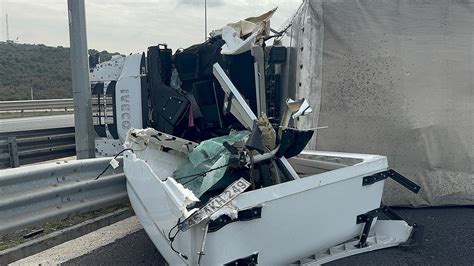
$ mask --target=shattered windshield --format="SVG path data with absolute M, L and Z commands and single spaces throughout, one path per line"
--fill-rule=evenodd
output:
M 218 137 L 201 142 L 188 156 L 188 160 L 175 171 L 174 176 L 175 179 L 189 189 L 199 198 L 207 191 L 217 184 L 221 179 L 225 178 L 225 175 L 231 154 L 222 143 L 226 142 L 232 145 L 238 142 L 242 142 L 250 135 L 250 131 L 234 131 L 227 135 Z M 233 181 L 230 176 L 228 182 L 222 181 L 226 184 Z

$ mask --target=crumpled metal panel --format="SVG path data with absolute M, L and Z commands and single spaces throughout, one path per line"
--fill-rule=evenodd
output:
M 432 2 L 398 0 L 394 1 L 317 1 L 306 1 L 294 19 L 292 47 L 299 49 L 297 54 L 293 53 L 290 61 L 297 62 L 295 83 L 298 97 L 307 97 L 316 105 L 313 113 L 298 125 L 326 126 L 330 128 L 318 131 L 316 141 L 308 147 L 317 149 L 380 154 L 387 155 L 393 167 L 423 187 L 418 195 L 411 194 L 389 181 L 384 194 L 384 203 L 391 205 L 412 205 L 417 206 L 463 204 L 474 204 L 474 88 L 472 78 L 474 74 L 472 45 L 473 31 L 474 3 L 443 0 Z M 317 101 L 321 101 L 319 113 Z M 303 73 L 317 73 L 309 76 Z

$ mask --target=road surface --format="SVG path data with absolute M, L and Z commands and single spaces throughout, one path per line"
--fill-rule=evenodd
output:
M 0 119 L 0 133 L 13 132 L 32 130 L 49 129 L 57 128 L 74 127 L 74 115 L 53 115 L 49 116 L 28 117 L 8 119 Z
M 407 248 L 392 248 L 359 255 L 338 260 L 327 265 L 474 265 L 474 207 L 452 207 L 450 208 L 428 208 L 416 209 L 400 208 L 395 210 L 410 223 L 416 223 L 424 225 L 424 233 L 418 246 Z M 163 265 L 165 261 L 142 229 L 134 232 L 124 237 L 84 255 L 66 261 L 63 265 L 96 265 L 100 264 L 115 265 Z

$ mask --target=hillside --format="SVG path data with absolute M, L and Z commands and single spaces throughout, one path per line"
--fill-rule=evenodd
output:
M 51 47 L 40 44 L 36 45 L 28 44 L 16 44 L 0 42 L 0 101 L 13 100 L 25 100 L 30 99 L 30 88 L 33 88 L 34 99 L 72 98 L 70 60 L 69 49 L 61 46 L 55 47 Z M 110 59 L 113 54 L 104 51 L 100 52 L 102 62 L 103 61 Z M 88 54 L 93 54 L 98 53 L 98 50 L 90 49 Z

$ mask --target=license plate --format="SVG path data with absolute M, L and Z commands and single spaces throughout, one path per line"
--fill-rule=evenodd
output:
M 204 206 L 194 213 L 180 224 L 179 229 L 182 231 L 187 231 L 191 227 L 199 223 L 208 218 L 235 198 L 249 187 L 250 183 L 243 178 L 241 178 L 229 186 L 219 195 L 213 198 Z

